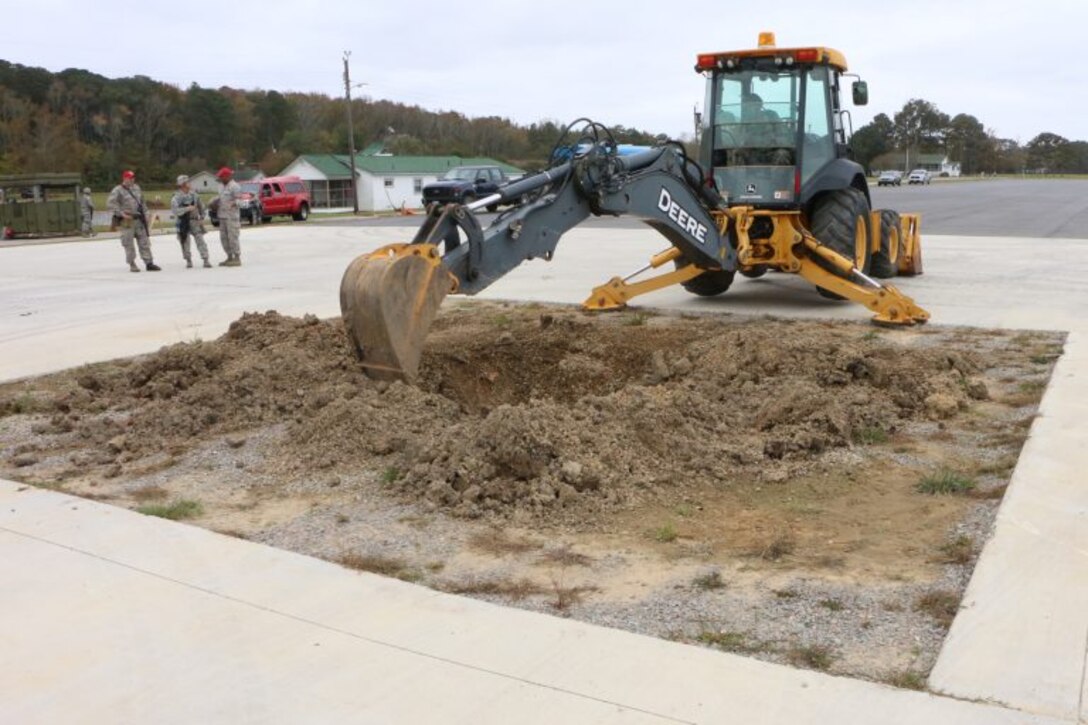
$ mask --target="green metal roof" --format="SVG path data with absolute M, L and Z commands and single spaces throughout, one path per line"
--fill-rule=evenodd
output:
M 494 165 L 499 167 L 508 174 L 520 174 L 524 171 L 513 166 L 486 157 L 464 158 L 457 156 L 367 156 L 357 153 L 355 159 L 356 168 L 374 174 L 442 174 L 452 168 L 459 166 Z M 317 169 L 329 179 L 350 179 L 350 160 L 348 155 L 326 154 L 309 154 L 298 157 Z

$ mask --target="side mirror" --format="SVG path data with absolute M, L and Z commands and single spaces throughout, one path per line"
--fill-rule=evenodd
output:
M 861 80 L 853 81 L 852 87 L 853 105 L 862 106 L 867 105 L 868 101 L 868 92 L 867 83 Z

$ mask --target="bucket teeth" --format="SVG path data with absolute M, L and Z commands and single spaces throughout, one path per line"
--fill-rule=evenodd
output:
M 417 374 L 424 340 L 442 302 L 451 289 L 451 277 L 430 245 L 395 245 L 355 259 L 347 269 L 341 283 L 340 296 L 342 315 L 350 342 L 367 375 L 380 380 L 414 380 Z

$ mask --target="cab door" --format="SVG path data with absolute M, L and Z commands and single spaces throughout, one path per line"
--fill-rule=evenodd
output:
M 264 202 L 264 207 L 266 215 L 280 215 L 290 213 L 289 203 L 286 196 L 283 191 L 281 184 L 274 182 L 266 182 L 262 184 L 262 196 L 265 192 L 266 186 L 268 190 L 268 196 L 263 196 Z

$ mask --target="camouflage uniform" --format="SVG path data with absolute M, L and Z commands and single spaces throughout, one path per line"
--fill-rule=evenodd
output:
M 233 180 L 222 183 L 219 195 L 219 203 L 217 211 L 221 243 L 224 251 L 227 255 L 227 259 L 221 266 L 240 266 L 240 214 L 239 203 L 242 193 L 239 184 Z
M 82 226 L 81 231 L 84 236 L 97 236 L 93 228 L 93 217 L 95 209 L 93 199 L 89 188 L 85 188 L 80 198 L 80 202 L 82 221 Z
M 192 267 L 190 236 L 195 239 L 197 248 L 205 267 L 210 267 L 209 254 L 204 238 L 205 230 L 203 222 L 205 210 L 198 194 L 191 190 L 186 192 L 179 189 L 173 196 L 171 200 L 171 209 L 178 223 L 178 238 L 187 267 Z M 188 207 L 194 207 L 190 210 L 185 211 Z
M 120 183 L 112 189 L 107 201 L 107 209 L 113 217 L 121 217 L 125 212 L 130 216 L 119 221 L 121 229 L 121 243 L 125 251 L 126 259 L 131 271 L 140 271 L 136 265 L 136 249 L 133 242 L 135 237 L 140 257 L 149 271 L 159 270 L 153 261 L 147 225 L 147 210 L 142 198 L 142 193 L 138 184 L 134 183 L 129 188 Z

